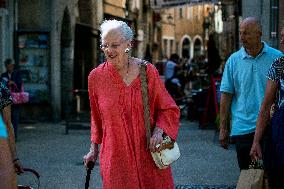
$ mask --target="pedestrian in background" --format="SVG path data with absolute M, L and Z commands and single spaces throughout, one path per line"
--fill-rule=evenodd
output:
M 165 82 L 168 79 L 172 78 L 173 74 L 174 76 L 175 69 L 177 69 L 177 66 L 178 68 L 180 62 L 180 58 L 179 58 L 178 54 L 171 54 L 170 59 L 165 62 Z
M 19 160 L 16 154 L 16 149 L 14 133 L 13 128 L 11 121 L 11 108 L 12 100 L 7 85 L 4 80 L 0 80 L 0 108 L 1 112 L 0 119 L 0 143 L 1 141 L 0 148 L 0 188 L 9 189 L 16 188 L 16 178 L 15 173 L 19 174 L 23 172 L 23 169 Z
M 131 42 L 133 38 L 133 32 L 129 26 L 124 22 L 115 20 L 105 20 L 100 27 L 101 35 L 101 47 L 106 57 L 106 61 L 90 72 L 88 79 L 88 86 L 91 111 L 91 145 L 90 152 L 83 158 L 86 166 L 91 161 L 95 162 L 100 150 L 100 167 L 104 189 L 130 189 L 134 188 L 147 189 L 173 189 L 174 185 L 170 166 L 165 169 L 158 169 L 153 160 L 150 152 L 158 151 L 157 145 L 161 143 L 163 139 L 162 135 L 166 134 L 175 140 L 177 136 L 179 124 L 179 110 L 177 106 L 166 90 L 157 70 L 151 63 L 147 64 L 147 74 L 149 98 L 150 118 L 152 133 L 148 150 L 147 146 L 146 131 L 144 123 L 144 111 L 141 92 L 141 85 L 139 73 L 139 66 L 144 61 L 130 56 Z
M 19 71 L 15 70 L 15 64 L 13 60 L 9 58 L 5 60 L 6 73 L 5 71 L 2 75 L 1 73 L 1 78 L 8 82 L 8 86 L 10 90 L 16 92 L 20 92 L 22 87 L 22 79 Z M 13 127 L 14 129 L 15 137 L 17 140 L 18 132 L 18 128 L 20 116 L 20 105 L 18 104 L 12 104 L 11 111 L 11 115 Z
M 274 150 L 269 151 L 270 155 L 271 155 L 272 159 L 267 159 L 269 154 L 264 151 L 265 155 L 263 155 L 261 145 L 261 141 L 264 137 L 264 133 L 265 133 L 268 125 L 271 126 L 269 123 L 270 121 L 270 110 L 273 103 L 276 102 L 278 108 L 282 115 L 284 114 L 284 79 L 283 75 L 284 61 L 284 55 L 274 61 L 272 65 L 267 74 L 268 81 L 267 82 L 265 94 L 264 99 L 262 103 L 257 121 L 255 134 L 253 144 L 250 152 L 253 159 L 264 159 L 264 163 L 268 165 L 268 171 L 269 179 L 272 189 L 277 188 L 284 188 L 283 178 L 284 172 L 284 162 L 278 161 L 273 157 L 275 157 Z M 279 146 L 274 146 L 273 143 L 267 143 L 272 146 L 268 146 L 263 150 L 275 149 L 282 150 L 282 154 L 284 150 L 284 143 L 282 142 L 282 148 Z M 280 44 L 284 46 L 284 26 L 281 31 L 281 39 Z M 284 127 L 284 118 L 283 116 L 277 121 L 280 127 Z M 278 130 L 280 137 L 281 135 L 284 142 L 284 132 L 283 134 L 284 129 Z M 273 161 L 274 166 L 271 167 L 270 161 Z M 276 98 L 278 92 L 278 98 Z
M 271 65 L 273 60 L 281 56 L 281 52 L 268 46 L 265 42 L 261 41 L 262 31 L 261 25 L 257 18 L 253 17 L 248 17 L 241 22 L 240 27 L 240 39 L 243 45 L 241 49 L 230 56 L 226 63 L 221 83 L 220 92 L 221 90 L 220 115 L 220 133 L 219 138 L 221 146 L 226 149 L 228 146 L 228 137 L 227 118 L 230 111 L 231 113 L 232 124 L 231 127 L 231 139 L 235 142 L 237 155 L 238 163 L 240 169 L 248 169 L 251 162 L 250 151 L 252 144 L 256 126 L 256 122 L 262 100 L 264 96 L 266 82 L 267 82 L 266 74 Z

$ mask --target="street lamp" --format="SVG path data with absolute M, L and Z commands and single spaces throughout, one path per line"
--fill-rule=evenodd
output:
M 126 19 L 129 15 L 129 3 L 127 0 L 125 3 L 125 10 L 124 8 L 125 17 Z
M 172 24 L 174 20 L 173 16 L 170 14 L 167 16 L 168 23 Z

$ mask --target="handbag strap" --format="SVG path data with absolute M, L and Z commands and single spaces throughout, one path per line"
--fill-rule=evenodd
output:
M 150 114 L 149 107 L 148 90 L 147 76 L 146 71 L 147 67 L 147 63 L 146 61 L 142 61 L 144 62 L 140 63 L 139 68 L 140 73 L 141 85 L 142 96 L 144 111 L 144 122 L 146 130 L 147 144 L 147 148 L 149 148 L 151 134 L 150 125 Z
M 15 91 L 24 92 L 24 87 L 22 82 L 21 86 L 20 91 L 19 90 L 19 89 L 16 84 L 13 84 L 12 88 L 11 85 L 9 88 L 11 92 L 15 92 Z

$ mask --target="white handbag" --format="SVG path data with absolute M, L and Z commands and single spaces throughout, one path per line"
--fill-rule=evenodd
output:
M 162 150 L 158 152 L 151 153 L 152 156 L 154 161 L 158 168 L 163 169 L 167 168 L 170 164 L 177 160 L 180 156 L 180 153 L 179 148 L 176 142 L 172 140 L 169 136 L 164 136 L 161 148 Z M 151 134 L 150 127 L 150 114 L 149 110 L 148 91 L 148 87 L 146 73 L 146 63 L 142 63 L 141 65 L 140 63 L 140 74 L 142 89 L 142 97 L 144 109 L 144 119 L 146 131 L 147 141 L 147 145 L 149 146 Z M 161 147 L 158 144 L 157 148 Z
M 151 152 L 151 154 L 155 163 L 160 169 L 164 169 L 166 168 L 180 157 L 180 151 L 178 145 L 174 140 L 173 142 L 169 136 L 165 136 L 163 141 L 162 144 L 162 146 L 166 146 L 159 152 Z M 155 147 L 159 148 L 160 146 L 158 145 Z

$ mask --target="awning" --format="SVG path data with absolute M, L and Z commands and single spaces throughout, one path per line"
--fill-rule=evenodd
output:
M 188 4 L 193 4 L 210 3 L 216 3 L 219 1 L 217 0 L 150 0 L 151 4 L 151 7 L 154 9 L 169 8 L 173 7 L 180 6 Z

